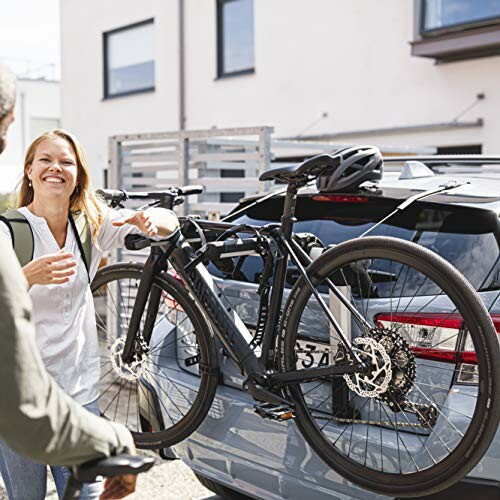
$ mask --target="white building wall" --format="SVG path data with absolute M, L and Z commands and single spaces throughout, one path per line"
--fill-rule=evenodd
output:
M 271 125 L 275 127 L 275 137 L 297 135 L 306 129 L 305 135 L 449 122 L 474 101 L 476 94 L 484 93 L 487 97 L 460 119 L 471 121 L 479 117 L 484 120 L 484 127 L 408 133 L 358 135 L 342 138 L 339 142 L 365 142 L 388 145 L 431 145 L 435 146 L 481 144 L 486 153 L 499 152 L 500 112 L 500 56 L 436 65 L 433 60 L 410 56 L 410 43 L 413 38 L 414 14 L 412 0 L 353 0 L 346 2 L 327 0 L 254 0 L 255 52 L 255 74 L 216 79 L 216 0 L 185 0 L 186 92 L 186 127 L 190 129 L 240 126 Z M 63 0 L 62 5 L 62 32 L 63 124 L 79 136 L 88 152 L 92 167 L 96 172 L 104 167 L 107 154 L 106 137 L 119 133 L 178 129 L 178 0 L 144 0 L 139 3 L 132 0 L 87 1 Z M 155 16 L 156 50 L 156 89 L 154 93 L 103 100 L 102 32 Z M 72 22 L 75 18 L 86 30 L 74 30 Z M 308 129 L 325 111 L 329 116 Z
M 15 109 L 15 120 L 9 129 L 7 137 L 8 141 L 7 147 L 0 157 L 0 169 L 2 173 L 0 177 L 0 193 L 6 193 L 13 190 L 23 173 L 24 156 L 27 148 L 34 138 L 44 132 L 59 126 L 61 113 L 60 104 L 60 83 L 56 81 L 36 80 L 26 80 L 18 79 L 17 97 Z
M 83 2 L 76 0 L 65 0 L 61 2 L 62 78 L 62 94 L 63 126 L 77 135 L 85 150 L 95 185 L 102 184 L 102 173 L 107 161 L 107 138 L 112 135 L 131 132 L 175 130 L 178 126 L 178 61 L 177 0 L 110 0 L 106 1 L 94 0 Z M 156 92 L 103 100 L 103 32 L 151 18 L 155 18 L 155 37 L 156 45 L 155 70 Z M 78 24 L 85 29 L 75 29 L 75 19 Z

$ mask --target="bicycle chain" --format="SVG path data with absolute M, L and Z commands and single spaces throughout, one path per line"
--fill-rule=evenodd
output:
M 396 425 L 394 422 L 386 421 L 379 421 L 359 419 L 351 419 L 339 417 L 331 416 L 333 417 L 314 417 L 315 419 L 320 420 L 334 420 L 341 423 L 349 423 L 370 425 L 381 426 L 381 425 L 396 428 L 400 427 L 411 428 L 423 428 L 427 429 L 430 427 L 428 425 L 419 423 L 403 422 L 398 422 Z
M 332 417 L 327 417 L 315 416 L 314 418 L 318 420 L 334 420 L 340 423 L 350 423 L 359 424 L 380 426 L 382 425 L 392 427 L 421 428 L 429 429 L 429 425 L 422 423 L 400 422 L 396 424 L 394 422 L 386 421 L 381 421 L 362 419 L 349 418 L 330 416 Z M 331 351 L 326 349 L 320 350 L 308 350 L 300 348 L 297 348 L 295 352 L 307 354 L 311 353 L 320 354 L 331 353 Z M 415 412 L 422 410 L 426 411 L 429 407 L 427 405 L 415 403 L 407 400 L 405 404 L 412 407 Z M 384 402 L 379 398 L 374 398 L 381 403 Z

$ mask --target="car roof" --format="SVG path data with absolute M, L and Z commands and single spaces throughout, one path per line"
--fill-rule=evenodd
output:
M 425 201 L 437 203 L 449 203 L 473 206 L 494 211 L 500 215 L 500 176 L 496 177 L 487 175 L 483 176 L 479 174 L 459 174 L 445 175 L 438 174 L 434 176 L 410 179 L 403 179 L 387 177 L 381 180 L 382 196 L 393 196 L 399 198 L 406 198 L 419 192 L 436 189 L 445 184 L 456 182 L 463 182 L 464 184 L 442 193 L 435 194 L 425 198 Z M 401 196 L 395 196 L 395 191 L 399 191 Z
M 400 167 L 395 171 L 385 173 L 377 192 L 366 191 L 367 196 L 371 198 L 379 197 L 404 200 L 416 194 L 429 190 L 437 189 L 444 184 L 455 182 L 464 184 L 445 192 L 432 195 L 424 198 L 420 203 L 430 202 L 448 204 L 455 204 L 479 208 L 493 211 L 500 216 L 500 169 L 493 168 L 489 171 L 482 171 L 480 165 L 471 165 L 467 162 L 474 156 L 474 160 L 481 157 L 473 155 L 464 158 L 463 164 L 453 156 L 453 165 L 449 168 L 440 164 L 434 170 L 434 176 L 431 170 L 427 176 L 404 179 L 399 178 L 401 171 Z M 262 193 L 242 199 L 239 206 L 248 204 L 262 197 Z M 315 187 L 307 187 L 300 190 L 300 195 L 309 195 L 319 193 Z M 400 165 L 406 161 L 414 160 L 410 158 L 397 158 Z M 277 196 L 285 196 L 284 192 Z M 432 158 L 446 158 L 436 156 Z

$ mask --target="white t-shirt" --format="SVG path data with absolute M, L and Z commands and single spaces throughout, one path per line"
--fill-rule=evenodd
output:
M 72 226 L 68 222 L 65 250 L 73 253 L 77 262 L 76 273 L 72 275 L 67 283 L 50 285 L 33 285 L 29 291 L 33 306 L 33 313 L 36 331 L 36 343 L 47 370 L 64 391 L 82 405 L 89 403 L 97 399 L 99 395 L 100 359 L 93 300 L 89 284 L 89 278 Z M 90 281 L 94 278 L 104 251 L 123 247 L 125 235 L 140 232 L 136 227 L 129 225 L 118 227 L 112 226 L 112 221 L 121 219 L 133 213 L 129 210 L 110 210 L 103 222 L 97 238 L 97 245 L 93 244 L 89 266 Z M 26 206 L 18 209 L 27 219 L 32 229 L 34 238 L 34 259 L 44 255 L 58 252 L 60 249 L 44 218 L 35 216 Z M 9 228 L 0 221 L 0 229 L 10 236 Z

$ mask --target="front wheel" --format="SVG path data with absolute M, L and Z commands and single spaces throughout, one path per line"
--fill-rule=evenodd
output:
M 94 302 L 101 360 L 100 387 L 100 409 L 103 417 L 123 424 L 129 428 L 139 448 L 157 449 L 171 446 L 188 437 L 203 421 L 209 410 L 215 394 L 218 380 L 216 348 L 212 333 L 202 313 L 179 279 L 165 273 L 154 278 L 153 288 L 160 291 L 160 302 L 149 341 L 142 335 L 146 313 L 144 313 L 133 347 L 133 360 L 125 364 L 121 358 L 143 267 L 137 264 L 116 264 L 100 269 L 91 285 Z
M 327 310 L 332 313 L 366 368 L 364 372 L 289 385 L 288 390 L 296 408 L 296 422 L 306 440 L 325 462 L 350 481 L 378 493 L 401 497 L 428 494 L 444 489 L 459 480 L 475 466 L 488 448 L 498 427 L 500 412 L 499 344 L 492 321 L 480 298 L 463 276 L 441 257 L 415 244 L 391 238 L 367 237 L 345 243 L 330 250 L 309 266 L 307 271 Z M 281 358 L 284 370 L 297 370 L 322 365 L 353 365 L 353 355 L 340 339 L 326 312 L 301 277 L 291 292 L 284 312 Z M 342 293 L 353 310 L 341 303 L 336 293 Z

